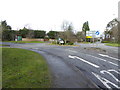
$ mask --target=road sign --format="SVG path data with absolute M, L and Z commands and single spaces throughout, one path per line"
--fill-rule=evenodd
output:
M 86 33 L 86 37 L 87 36 L 94 38 L 95 38 L 95 35 L 96 31 L 87 31 Z
M 98 31 L 88 31 L 86 32 L 86 36 L 88 36 L 94 38 L 98 37 L 100 34 L 100 32 Z
M 97 32 L 94 34 L 99 35 L 100 34 L 99 31 L 95 31 Z
M 86 38 L 92 38 L 92 36 L 86 36 Z

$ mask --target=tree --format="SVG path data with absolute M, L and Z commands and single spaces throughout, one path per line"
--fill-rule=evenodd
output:
M 90 31 L 89 24 L 87 20 L 83 25 L 82 30 L 83 31 L 85 32 L 85 37 L 86 35 L 86 31 Z
M 29 31 L 29 28 L 28 30 L 25 26 L 24 28 L 19 30 L 19 35 L 20 35 L 24 38 L 26 38 Z
M 64 21 L 62 24 L 62 28 L 64 31 L 60 33 L 60 37 L 64 39 L 66 44 L 66 42 L 70 42 L 74 43 L 75 41 L 75 35 L 73 31 L 73 27 L 72 23 L 68 22 L 69 21 Z
M 34 33 L 34 38 L 45 38 L 46 34 L 46 31 L 40 30 L 35 30 Z
M 116 18 L 114 19 L 108 23 L 106 27 L 107 29 L 111 29 L 117 25 L 119 23 L 117 19 Z
M 26 36 L 28 38 L 34 38 L 34 30 L 29 29 L 29 30 Z
M 15 32 L 12 30 L 10 29 L 12 29 L 10 25 L 7 25 L 6 19 L 5 21 L 1 21 L 0 27 L 1 29 L 2 34 L 1 32 L 2 36 L 2 40 L 4 41 L 5 40 L 11 41 L 9 40 L 14 40 L 15 36 Z
M 49 31 L 47 34 L 50 39 L 54 39 L 58 38 L 58 32 L 56 31 Z
M 76 37 L 77 35 L 77 39 L 80 43 L 81 42 L 85 39 L 85 35 L 83 31 L 79 32 L 78 31 Z
M 2 26 L 0 22 L 0 40 L 2 40 Z
M 118 26 L 119 22 L 116 18 L 114 19 L 109 22 L 108 23 L 106 26 L 106 30 L 104 32 L 105 36 L 105 40 L 112 41 L 112 42 L 115 41 L 113 42 L 118 42 L 119 38 L 118 40 L 119 36 Z
M 11 30 L 12 29 L 10 25 L 7 25 L 6 19 L 5 21 L 1 21 L 2 30 Z

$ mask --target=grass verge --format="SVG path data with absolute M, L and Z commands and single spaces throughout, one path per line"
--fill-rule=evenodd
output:
M 68 44 L 63 45 L 50 43 L 47 45 L 51 45 L 62 46 L 79 46 L 77 45 L 66 45 Z
M 2 48 L 2 61 L 3 65 L 2 74 L 3 78 L 2 76 L 3 84 L 2 82 L 3 88 L 49 88 L 51 85 L 50 75 L 47 64 L 46 63 L 43 57 L 37 53 L 36 53 L 32 51 L 22 49 L 12 48 Z
M 83 44 L 88 44 L 92 42 L 90 42 L 77 42 Z
M 44 43 L 44 41 L 4 41 L 2 42 L 6 42 L 19 43 Z
M 9 46 L 11 45 L 0 44 L 0 46 Z
M 116 47 L 120 47 L 120 43 L 108 43 L 106 44 L 105 45 Z

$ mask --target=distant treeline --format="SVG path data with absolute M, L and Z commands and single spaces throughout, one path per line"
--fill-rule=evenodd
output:
M 17 30 L 12 30 L 11 26 L 6 24 L 8 23 L 6 21 L 2 21 L 0 25 L 0 36 L 2 37 L 0 37 L 2 41 L 10 41 L 15 40 L 15 36 L 18 35 L 23 37 L 21 38 L 41 38 L 45 39 L 46 38 L 55 39 L 57 34 L 57 32 L 55 31 L 49 31 L 47 34 L 45 30 L 35 30 L 29 29 L 25 27 L 23 29 Z
M 22 36 L 22 38 L 38 38 L 47 39 L 45 38 L 50 39 L 55 39 L 56 38 L 56 34 L 54 34 L 58 32 L 54 31 L 49 31 L 47 34 L 46 31 L 42 30 L 31 30 L 24 27 L 25 28 L 18 30 L 20 31 L 14 30 L 3 30 L 2 35 L 2 40 L 4 41 L 8 40 L 6 41 L 11 41 L 15 40 L 15 36 L 18 35 L 18 36 Z

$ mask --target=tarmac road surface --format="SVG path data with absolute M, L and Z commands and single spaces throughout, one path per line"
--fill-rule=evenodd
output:
M 50 68 L 53 80 L 53 87 L 62 88 L 102 88 L 100 89 L 109 88 L 115 88 L 119 89 L 120 87 L 119 82 L 120 84 L 120 76 L 119 78 L 120 73 L 119 64 L 120 60 L 118 56 L 118 49 L 117 47 L 113 47 L 105 46 L 104 44 L 100 44 L 96 46 L 93 47 L 92 44 L 78 44 L 78 46 L 63 46 L 49 45 L 45 43 L 37 44 L 17 44 L 3 43 L 6 44 L 10 44 L 11 46 L 11 47 L 28 49 L 39 53 L 43 55 L 46 59 Z

